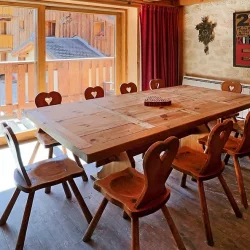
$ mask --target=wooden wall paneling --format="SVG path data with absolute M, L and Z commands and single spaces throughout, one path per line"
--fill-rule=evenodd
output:
M 45 6 L 40 6 L 37 10 L 37 31 L 39 31 L 40 32 L 36 32 L 37 42 L 37 49 L 36 54 L 37 52 L 37 74 L 38 92 L 45 92 L 46 90 L 46 79 L 45 75 L 46 69 L 46 50 L 45 31 Z
M 106 60 L 105 63 L 105 81 L 110 82 L 111 80 L 110 74 L 110 70 L 111 62 L 108 60 Z M 107 90 L 109 90 L 110 86 L 107 86 Z
M 91 69 L 92 74 L 91 72 L 92 77 L 91 80 L 92 78 L 92 82 L 91 86 L 94 87 L 96 86 L 96 74 L 97 64 L 98 64 L 97 60 L 93 59 L 95 60 L 91 60 L 92 64 Z
M 7 64 L 9 65 L 6 65 L 5 82 L 5 86 L 6 90 L 5 89 L 6 93 L 5 91 L 6 97 L 6 106 L 12 105 L 12 76 L 13 68 L 11 64 Z M 7 112 L 6 115 L 12 115 L 12 110 L 9 111 L 11 112 Z
M 69 65 L 68 61 L 62 61 L 57 63 L 58 75 L 58 92 L 64 97 L 68 96 L 69 94 Z
M 36 93 L 35 92 L 36 80 L 35 76 L 36 72 L 35 68 L 35 64 L 31 63 L 27 65 L 28 67 L 28 101 L 30 102 L 34 102 L 35 97 Z
M 99 81 L 98 82 L 98 86 L 101 86 L 103 89 L 103 82 L 104 80 L 103 75 L 103 71 L 104 65 L 103 60 L 101 60 L 99 61 L 98 72 L 98 77 Z
M 69 91 L 71 96 L 78 95 L 81 93 L 81 80 L 80 73 L 81 71 L 80 66 L 80 62 L 78 61 L 70 61 L 69 66 L 69 87 L 70 91 Z
M 90 60 L 83 60 L 83 62 L 82 60 L 80 64 L 81 66 L 81 89 L 82 87 L 81 93 L 85 93 L 84 92 L 87 87 L 89 87 L 89 72 L 90 64 Z
M 46 91 L 50 92 L 54 90 L 55 89 L 54 86 L 54 63 L 52 62 L 48 62 L 47 65 L 48 71 L 47 69 L 48 75 L 48 90 Z
M 19 119 L 21 116 L 21 109 L 25 107 L 26 100 L 25 99 L 25 76 L 27 65 L 21 64 L 19 65 L 18 66 L 18 80 L 17 78 L 18 86 L 17 90 L 18 94 L 18 107 L 19 105 L 18 114 Z

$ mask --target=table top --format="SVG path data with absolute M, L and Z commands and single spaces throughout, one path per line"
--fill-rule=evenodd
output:
M 88 163 L 96 161 L 142 145 L 152 143 L 158 140 L 163 140 L 172 135 L 176 135 L 189 130 L 210 121 L 250 108 L 250 96 L 246 95 L 185 85 L 183 86 L 173 87 L 108 97 L 45 107 L 37 109 L 25 110 L 25 115 L 35 123 L 35 124 Z M 150 95 L 156 95 L 166 98 L 171 99 L 173 105 L 164 107 L 150 107 L 144 106 L 144 99 Z

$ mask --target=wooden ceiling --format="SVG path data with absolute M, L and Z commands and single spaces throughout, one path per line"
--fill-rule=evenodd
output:
M 123 5 L 137 6 L 143 4 L 150 4 L 166 6 L 183 6 L 188 5 L 197 4 L 215 1 L 220 1 L 218 0 L 90 0 L 93 2 L 108 4 Z

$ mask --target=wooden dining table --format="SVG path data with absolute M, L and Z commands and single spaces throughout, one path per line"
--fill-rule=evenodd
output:
M 28 110 L 24 111 L 25 115 L 39 127 L 86 162 L 91 163 L 115 156 L 116 161 L 105 165 L 98 175 L 99 179 L 113 172 L 121 170 L 132 165 L 127 153 L 129 151 L 147 147 L 153 143 L 160 140 L 164 140 L 170 136 L 176 136 L 181 138 L 190 134 L 198 126 L 225 116 L 250 108 L 250 96 L 241 94 L 191 86 L 184 85 L 116 96 L 110 96 L 102 98 L 87 100 Z M 144 99 L 149 96 L 155 96 L 170 99 L 172 103 L 170 106 L 160 107 L 152 107 L 144 106 Z

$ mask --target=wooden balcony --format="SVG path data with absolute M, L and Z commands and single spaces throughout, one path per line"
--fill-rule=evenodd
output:
M 104 57 L 102 58 L 97 58 L 62 60 L 64 59 L 56 60 L 49 60 L 46 64 L 46 82 L 47 90 L 51 91 L 55 90 L 60 92 L 63 97 L 63 102 L 67 102 L 76 101 L 84 99 L 84 92 L 87 87 L 92 86 L 103 86 L 103 82 L 114 82 L 114 57 Z M 36 78 L 36 66 L 34 62 L 22 61 L 16 62 L 0 62 L 0 116 L 21 117 L 23 109 L 35 107 L 34 100 L 37 93 Z M 106 90 L 110 92 L 110 88 Z
M 13 35 L 5 35 L 1 34 L 0 37 L 0 51 L 11 51 L 13 47 Z
M 0 8 L 0 19 L 2 19 L 2 21 L 10 21 L 13 16 L 13 8 L 11 7 L 3 6 L 1 7 Z

